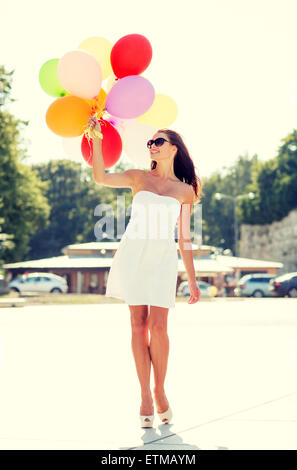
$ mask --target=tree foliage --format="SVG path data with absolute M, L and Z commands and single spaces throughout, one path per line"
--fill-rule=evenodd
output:
M 217 201 L 214 196 L 217 191 L 235 197 L 243 194 L 254 193 L 254 199 L 244 198 L 238 199 L 237 210 L 238 224 L 270 224 L 287 216 L 289 212 L 297 207 L 297 131 L 293 130 L 288 136 L 281 140 L 281 144 L 275 157 L 263 162 L 259 161 L 257 155 L 250 159 L 246 156 L 238 158 L 235 164 L 228 169 L 226 174 L 222 176 L 218 173 L 204 179 L 204 191 L 206 195 L 202 200 L 203 208 L 203 240 L 210 244 L 234 250 L 234 222 L 233 201 L 225 198 Z
M 114 188 L 98 185 L 94 181 L 92 168 L 83 167 L 81 163 L 65 159 L 60 159 L 33 166 L 40 179 L 48 185 L 45 194 L 51 207 L 49 223 L 46 227 L 37 231 L 31 239 L 30 244 L 31 249 L 29 255 L 34 259 L 61 255 L 61 249 L 69 244 L 96 241 L 94 230 L 95 224 L 98 220 L 94 214 L 95 207 L 100 203 L 107 203 L 113 210 L 116 217 L 117 211 L 117 195 L 125 195 L 127 206 L 131 197 L 131 191 L 126 188 Z M 114 171 L 120 171 L 117 167 Z
M 202 234 L 203 242 L 215 246 L 219 246 L 225 249 L 228 248 L 234 250 L 234 204 L 232 200 L 227 198 L 223 198 L 219 201 L 214 197 L 217 192 L 230 196 L 235 197 L 250 191 L 253 184 L 253 180 L 256 178 L 257 170 L 259 164 L 257 154 L 250 158 L 246 155 L 244 156 L 239 156 L 236 162 L 230 168 L 224 167 L 224 173 L 220 172 L 216 172 L 208 178 L 203 178 L 204 185 L 203 190 L 205 195 L 202 200 L 203 233 Z M 237 213 L 240 218 L 240 212 L 237 208 Z
M 10 262 L 17 261 L 23 258 L 27 252 L 30 239 L 37 229 L 46 223 L 49 212 L 47 201 L 43 194 L 44 190 L 44 185 L 37 177 L 30 167 L 22 163 L 26 156 L 26 151 L 23 146 L 22 131 L 24 126 L 28 126 L 28 122 L 17 119 L 6 109 L 6 105 L 13 100 L 10 96 L 13 71 L 8 73 L 4 68 L 0 66 L 0 83 L 1 87 L 0 110 L 0 207 L 1 230 L 3 234 L 9 235 L 14 244 L 1 244 L 1 261 Z
M 287 216 L 289 212 L 297 207 L 297 131 L 293 130 L 290 134 L 281 141 L 282 143 L 278 150 L 276 157 L 264 162 L 259 166 L 256 179 L 251 187 L 256 192 L 256 198 L 251 201 L 242 201 L 241 206 L 241 220 L 247 224 L 266 224 L 278 221 Z

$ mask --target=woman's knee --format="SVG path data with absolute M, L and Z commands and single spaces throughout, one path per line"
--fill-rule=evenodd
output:
M 158 322 L 152 322 L 149 324 L 149 328 L 151 335 L 162 335 L 167 334 L 167 326 L 165 323 L 156 321 Z
M 129 306 L 130 310 L 131 323 L 132 331 L 135 333 L 142 333 L 148 329 L 148 306 Z
M 150 310 L 149 321 L 149 329 L 151 334 L 157 334 L 162 335 L 167 334 L 167 329 L 168 309 L 163 308 L 159 307 L 151 306 Z

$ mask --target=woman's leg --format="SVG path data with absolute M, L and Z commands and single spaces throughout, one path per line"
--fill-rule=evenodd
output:
M 140 410 L 141 415 L 153 415 L 153 401 L 150 386 L 150 382 L 151 360 L 149 348 L 148 309 L 148 305 L 129 305 L 132 331 L 132 340 L 131 338 L 132 347 L 137 373 L 141 388 L 141 394 L 142 402 Z
M 151 335 L 149 348 L 154 370 L 155 385 L 154 389 L 154 393 L 157 406 L 157 412 L 162 413 L 168 409 L 169 404 L 165 394 L 164 385 L 167 368 L 169 352 L 169 338 L 167 332 L 167 322 L 169 309 L 155 306 L 150 306 L 149 323 L 149 327 Z

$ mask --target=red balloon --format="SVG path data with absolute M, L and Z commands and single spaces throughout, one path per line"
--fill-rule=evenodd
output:
M 119 39 L 114 45 L 111 51 L 110 61 L 115 75 L 118 78 L 122 78 L 129 75 L 139 75 L 147 68 L 151 61 L 152 57 L 152 47 L 147 38 L 139 34 L 130 34 Z
M 119 159 L 121 155 L 122 151 L 122 140 L 120 135 L 116 129 L 107 121 L 101 118 L 99 121 L 101 128 L 101 133 L 103 134 L 102 147 L 102 152 L 104 163 L 104 168 L 109 168 L 113 166 Z M 93 140 L 88 141 L 87 137 L 83 135 L 81 146 L 81 150 L 83 157 L 87 164 L 91 167 L 93 166 Z

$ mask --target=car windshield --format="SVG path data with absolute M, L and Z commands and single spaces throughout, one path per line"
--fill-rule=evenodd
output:
M 239 280 L 239 284 L 243 284 L 245 282 L 249 279 L 250 279 L 250 275 L 246 275 L 244 276 Z
M 287 273 L 278 277 L 277 280 L 278 281 L 285 281 L 291 279 L 293 277 L 297 276 L 297 272 L 293 272 L 295 273 Z

